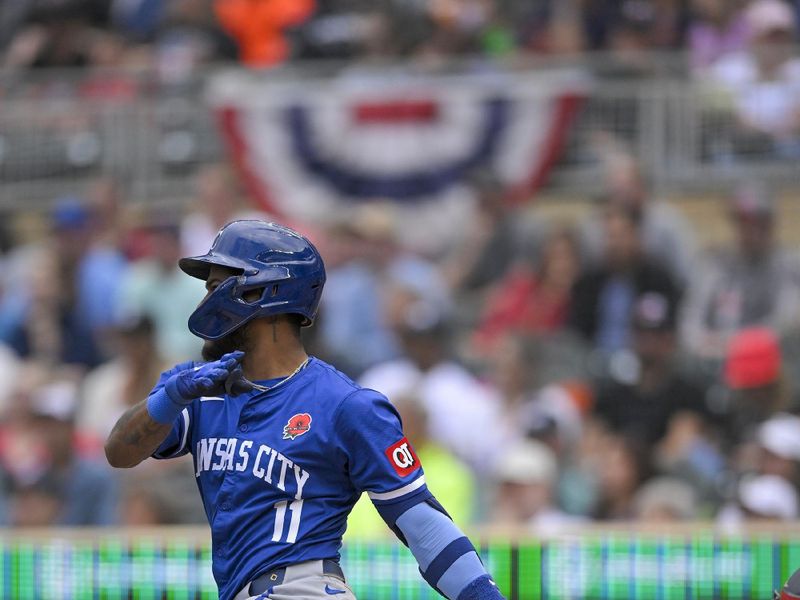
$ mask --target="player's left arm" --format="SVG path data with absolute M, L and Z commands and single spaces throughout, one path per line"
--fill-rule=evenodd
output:
M 473 545 L 427 488 L 419 460 L 403 435 L 397 411 L 385 397 L 370 390 L 359 390 L 346 399 L 337 413 L 337 425 L 349 463 L 350 477 L 357 489 L 366 490 L 376 508 L 386 523 L 409 548 L 419 564 L 421 574 L 432 587 L 451 600 L 503 600 L 502 596 L 481 561 Z

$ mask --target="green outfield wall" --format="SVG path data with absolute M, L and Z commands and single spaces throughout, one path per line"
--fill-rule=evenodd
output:
M 633 600 L 770 599 L 772 591 L 800 565 L 800 540 L 783 532 L 722 537 L 705 532 L 670 534 L 595 531 L 547 540 L 505 541 L 496 537 L 479 545 L 482 558 L 494 574 L 499 586 L 510 600 L 561 599 Z M 93 534 L 60 530 L 29 535 L 7 532 L 0 536 L 0 594 L 7 599 L 92 599 L 179 600 L 216 598 L 216 588 L 210 570 L 210 547 L 200 534 L 175 530 Z M 420 578 L 412 555 L 401 545 L 389 541 L 380 543 L 350 543 L 342 549 L 342 565 L 357 596 L 364 600 L 403 600 L 439 598 Z

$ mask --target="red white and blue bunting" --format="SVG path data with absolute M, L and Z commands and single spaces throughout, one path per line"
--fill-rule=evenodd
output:
M 210 87 L 210 99 L 219 116 L 223 133 L 235 160 L 260 204 L 271 213 L 295 221 L 319 221 L 321 216 L 379 200 L 393 200 L 399 213 L 428 222 L 438 214 L 446 224 L 471 194 L 462 183 L 476 168 L 489 168 L 521 198 L 527 198 L 543 184 L 559 156 L 582 96 L 583 85 L 574 77 L 516 74 L 414 76 L 397 73 L 346 75 L 328 79 L 284 81 L 267 73 L 230 72 L 218 75 Z

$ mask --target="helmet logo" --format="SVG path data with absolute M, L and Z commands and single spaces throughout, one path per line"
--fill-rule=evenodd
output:
M 309 431 L 312 418 L 309 413 L 300 413 L 291 417 L 283 429 L 283 439 L 289 439 L 293 440 L 297 437 L 304 434 Z

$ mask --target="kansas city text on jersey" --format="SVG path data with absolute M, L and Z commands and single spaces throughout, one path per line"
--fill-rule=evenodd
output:
M 309 472 L 279 452 L 265 444 L 256 444 L 252 439 L 226 438 L 212 438 L 201 438 L 196 444 L 195 461 L 195 476 L 199 477 L 205 471 L 231 471 L 244 472 L 249 469 L 253 476 L 293 496 L 297 500 L 303 500 L 303 490 L 310 476 Z

